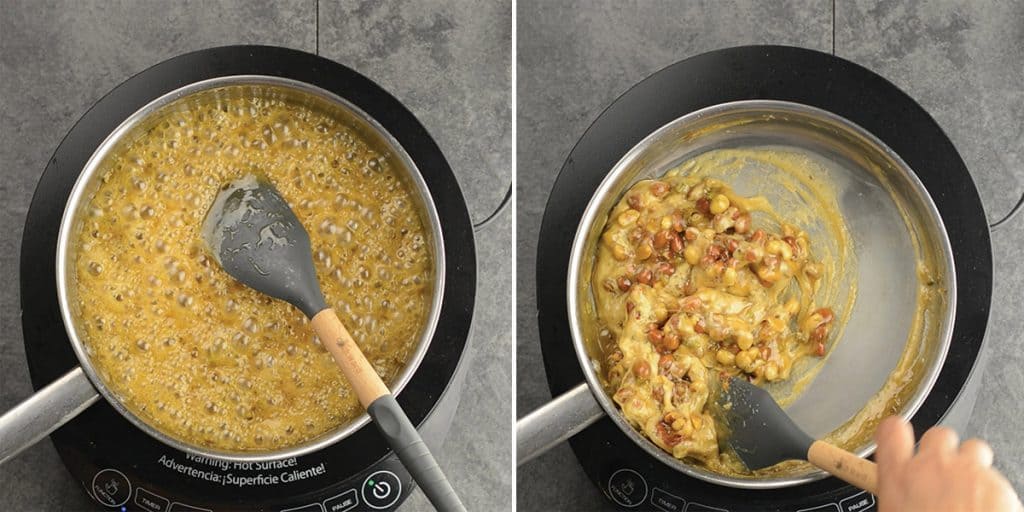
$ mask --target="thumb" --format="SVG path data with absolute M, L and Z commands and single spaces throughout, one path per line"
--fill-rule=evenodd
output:
M 879 425 L 875 437 L 878 446 L 875 455 L 875 459 L 878 465 L 880 474 L 884 474 L 897 468 L 913 456 L 914 444 L 914 434 L 911 425 L 900 417 L 892 416 L 882 421 Z

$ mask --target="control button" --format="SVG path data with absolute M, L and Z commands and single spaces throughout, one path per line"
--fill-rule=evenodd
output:
M 212 510 L 193 506 L 178 502 L 173 502 L 170 507 L 169 512 L 213 512 Z
M 651 497 L 651 504 L 661 510 L 668 512 L 683 512 L 686 505 L 686 501 L 682 499 L 658 488 L 654 488 Z
M 350 489 L 350 490 L 324 501 L 324 507 L 326 508 L 326 512 L 346 512 L 352 509 L 358 505 L 358 494 L 355 489 Z
M 796 512 L 840 512 L 838 505 L 834 503 L 826 504 L 814 507 L 801 509 Z
M 281 512 L 323 512 L 323 508 L 320 503 L 313 503 L 307 505 L 286 509 L 281 510 Z
M 166 499 L 147 490 L 140 487 L 136 487 L 134 503 L 145 511 L 152 512 L 167 512 L 169 505 L 169 501 Z
M 701 504 L 693 502 L 690 502 L 685 512 L 729 512 L 725 509 L 719 508 Z
M 863 512 L 869 510 L 873 510 L 875 505 L 875 497 L 866 491 L 863 491 L 859 493 L 844 499 L 840 501 L 840 508 L 841 512 Z
M 609 495 L 615 503 L 625 507 L 637 507 L 643 504 L 648 494 L 648 485 L 642 476 L 634 470 L 628 469 L 619 469 L 610 476 L 608 483 L 608 487 Z
M 373 509 L 385 509 L 396 503 L 401 495 L 401 482 L 395 473 L 385 470 L 381 470 L 373 473 L 364 481 L 361 492 L 363 501 L 368 506 Z
M 99 471 L 94 477 L 92 483 L 92 489 L 95 499 L 102 504 L 111 507 L 118 507 L 128 502 L 131 495 L 131 486 L 129 481 L 125 475 L 119 471 L 114 469 L 109 468 Z

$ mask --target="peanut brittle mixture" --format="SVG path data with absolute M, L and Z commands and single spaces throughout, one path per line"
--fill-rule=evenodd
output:
M 738 461 L 720 455 L 715 424 L 708 411 L 710 380 L 739 374 L 756 383 L 787 380 L 797 359 L 824 356 L 834 317 L 833 310 L 813 303 L 825 267 L 815 260 L 806 233 L 783 221 L 775 230 L 755 225 L 750 211 L 767 208 L 763 199 L 738 196 L 724 183 L 715 179 L 686 177 L 674 170 L 657 180 L 644 180 L 631 187 L 612 211 L 600 242 L 591 280 L 607 358 L 603 365 L 613 397 L 628 421 L 656 444 L 677 458 L 693 460 L 710 468 L 744 472 Z

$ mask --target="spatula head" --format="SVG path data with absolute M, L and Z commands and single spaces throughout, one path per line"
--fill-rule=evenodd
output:
M 326 307 L 313 265 L 309 236 L 285 200 L 270 182 L 260 177 L 250 174 L 223 186 L 206 216 L 203 226 L 203 238 L 216 261 L 233 277 L 244 284 L 267 295 L 290 302 L 310 318 Z
M 761 469 L 789 459 L 805 459 L 813 439 L 801 430 L 783 410 L 767 391 L 742 378 L 732 377 L 722 384 L 716 395 L 716 402 L 712 411 L 719 428 L 720 436 L 724 435 L 728 444 L 733 448 L 742 462 L 751 470 Z

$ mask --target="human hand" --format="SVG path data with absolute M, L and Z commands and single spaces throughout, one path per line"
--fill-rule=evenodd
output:
M 994 454 L 986 442 L 976 439 L 970 439 L 961 444 L 957 435 L 953 430 L 943 427 L 933 427 L 922 436 L 917 454 L 914 454 L 914 434 L 911 425 L 898 417 L 889 417 L 881 423 L 876 433 L 877 448 L 875 458 L 878 468 L 878 499 L 880 512 L 1023 512 L 1024 508 L 1010 484 L 992 465 Z

